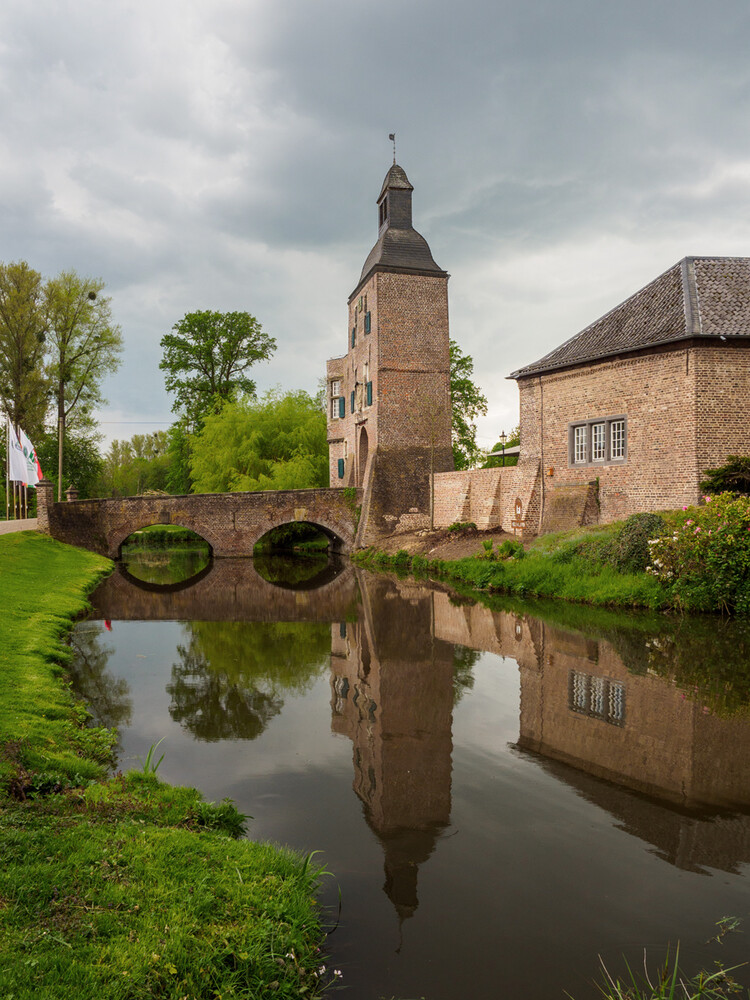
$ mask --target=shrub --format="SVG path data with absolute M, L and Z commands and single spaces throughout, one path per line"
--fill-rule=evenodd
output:
M 525 556 L 525 551 L 523 545 L 520 541 L 507 539 L 497 546 L 497 558 L 502 559 L 513 558 L 520 559 Z
M 709 469 L 705 471 L 706 479 L 701 482 L 700 487 L 703 492 L 712 495 L 727 491 L 746 495 L 750 494 L 750 457 L 732 455 L 724 465 L 715 469 Z
M 450 533 L 464 532 L 469 533 L 473 533 L 477 532 L 477 525 L 473 522 L 459 522 L 457 521 L 448 526 L 447 531 Z
M 652 513 L 639 513 L 631 516 L 626 520 L 617 536 L 610 542 L 607 561 L 620 572 L 627 573 L 644 572 L 650 560 L 648 541 L 666 533 L 667 529 L 666 521 L 660 515 Z
M 651 563 L 646 570 L 671 588 L 673 604 L 686 610 L 711 611 L 735 611 L 742 614 L 750 614 L 750 497 L 724 493 L 712 498 L 707 495 L 705 506 L 690 509 L 683 524 L 676 526 L 673 532 L 650 540 Z

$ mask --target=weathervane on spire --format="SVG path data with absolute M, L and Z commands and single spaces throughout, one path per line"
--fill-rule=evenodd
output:
M 389 134 L 389 138 L 393 143 L 393 164 L 396 165 L 396 149 L 395 136 L 395 132 Z

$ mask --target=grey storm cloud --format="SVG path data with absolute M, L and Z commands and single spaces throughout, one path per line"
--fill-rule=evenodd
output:
M 376 235 L 375 199 L 391 159 L 387 133 L 397 130 L 398 158 L 414 185 L 415 223 L 451 276 L 452 334 L 475 359 L 477 379 L 490 399 L 490 413 L 479 429 L 486 444 L 517 421 L 516 388 L 504 380 L 508 372 L 541 356 L 687 253 L 750 253 L 750 7 L 735 0 L 711 6 L 693 0 L 617 3 L 607 0 L 482 2 L 310 0 L 162 0 L 157 6 L 134 0 L 42 2 L 7 4 L 0 10 L 0 260 L 25 259 L 48 275 L 69 267 L 104 278 L 125 337 L 125 364 L 107 386 L 106 435 L 131 436 L 138 420 L 165 421 L 170 408 L 159 373 L 159 339 L 185 312 L 195 308 L 248 309 L 280 343 L 276 357 L 257 372 L 259 386 L 315 387 L 326 357 L 343 352 L 346 335 L 345 302 Z

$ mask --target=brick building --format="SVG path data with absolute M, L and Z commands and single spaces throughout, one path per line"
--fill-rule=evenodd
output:
M 539 471 L 538 522 L 543 530 L 559 526 L 558 521 L 614 520 L 639 511 L 675 508 L 698 501 L 705 469 L 723 464 L 730 454 L 750 454 L 750 258 L 686 257 L 614 309 L 538 361 L 511 374 L 519 386 L 521 443 L 519 476 L 528 478 Z
M 402 168 L 394 163 L 387 173 L 377 200 L 378 239 L 365 261 L 359 280 L 348 300 L 347 354 L 327 361 L 328 431 L 331 486 L 366 486 L 358 543 L 365 545 L 383 535 L 429 524 L 431 502 L 430 473 L 452 470 L 447 273 L 436 264 L 426 241 L 412 226 L 412 186 Z

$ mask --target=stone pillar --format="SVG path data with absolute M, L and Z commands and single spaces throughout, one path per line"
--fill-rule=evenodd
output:
M 53 483 L 45 478 L 44 478 L 37 483 L 37 530 L 47 534 L 51 534 L 50 527 L 50 512 L 53 502 Z
M 78 500 L 79 492 L 75 487 L 71 486 L 65 491 L 66 501 L 70 502 Z

